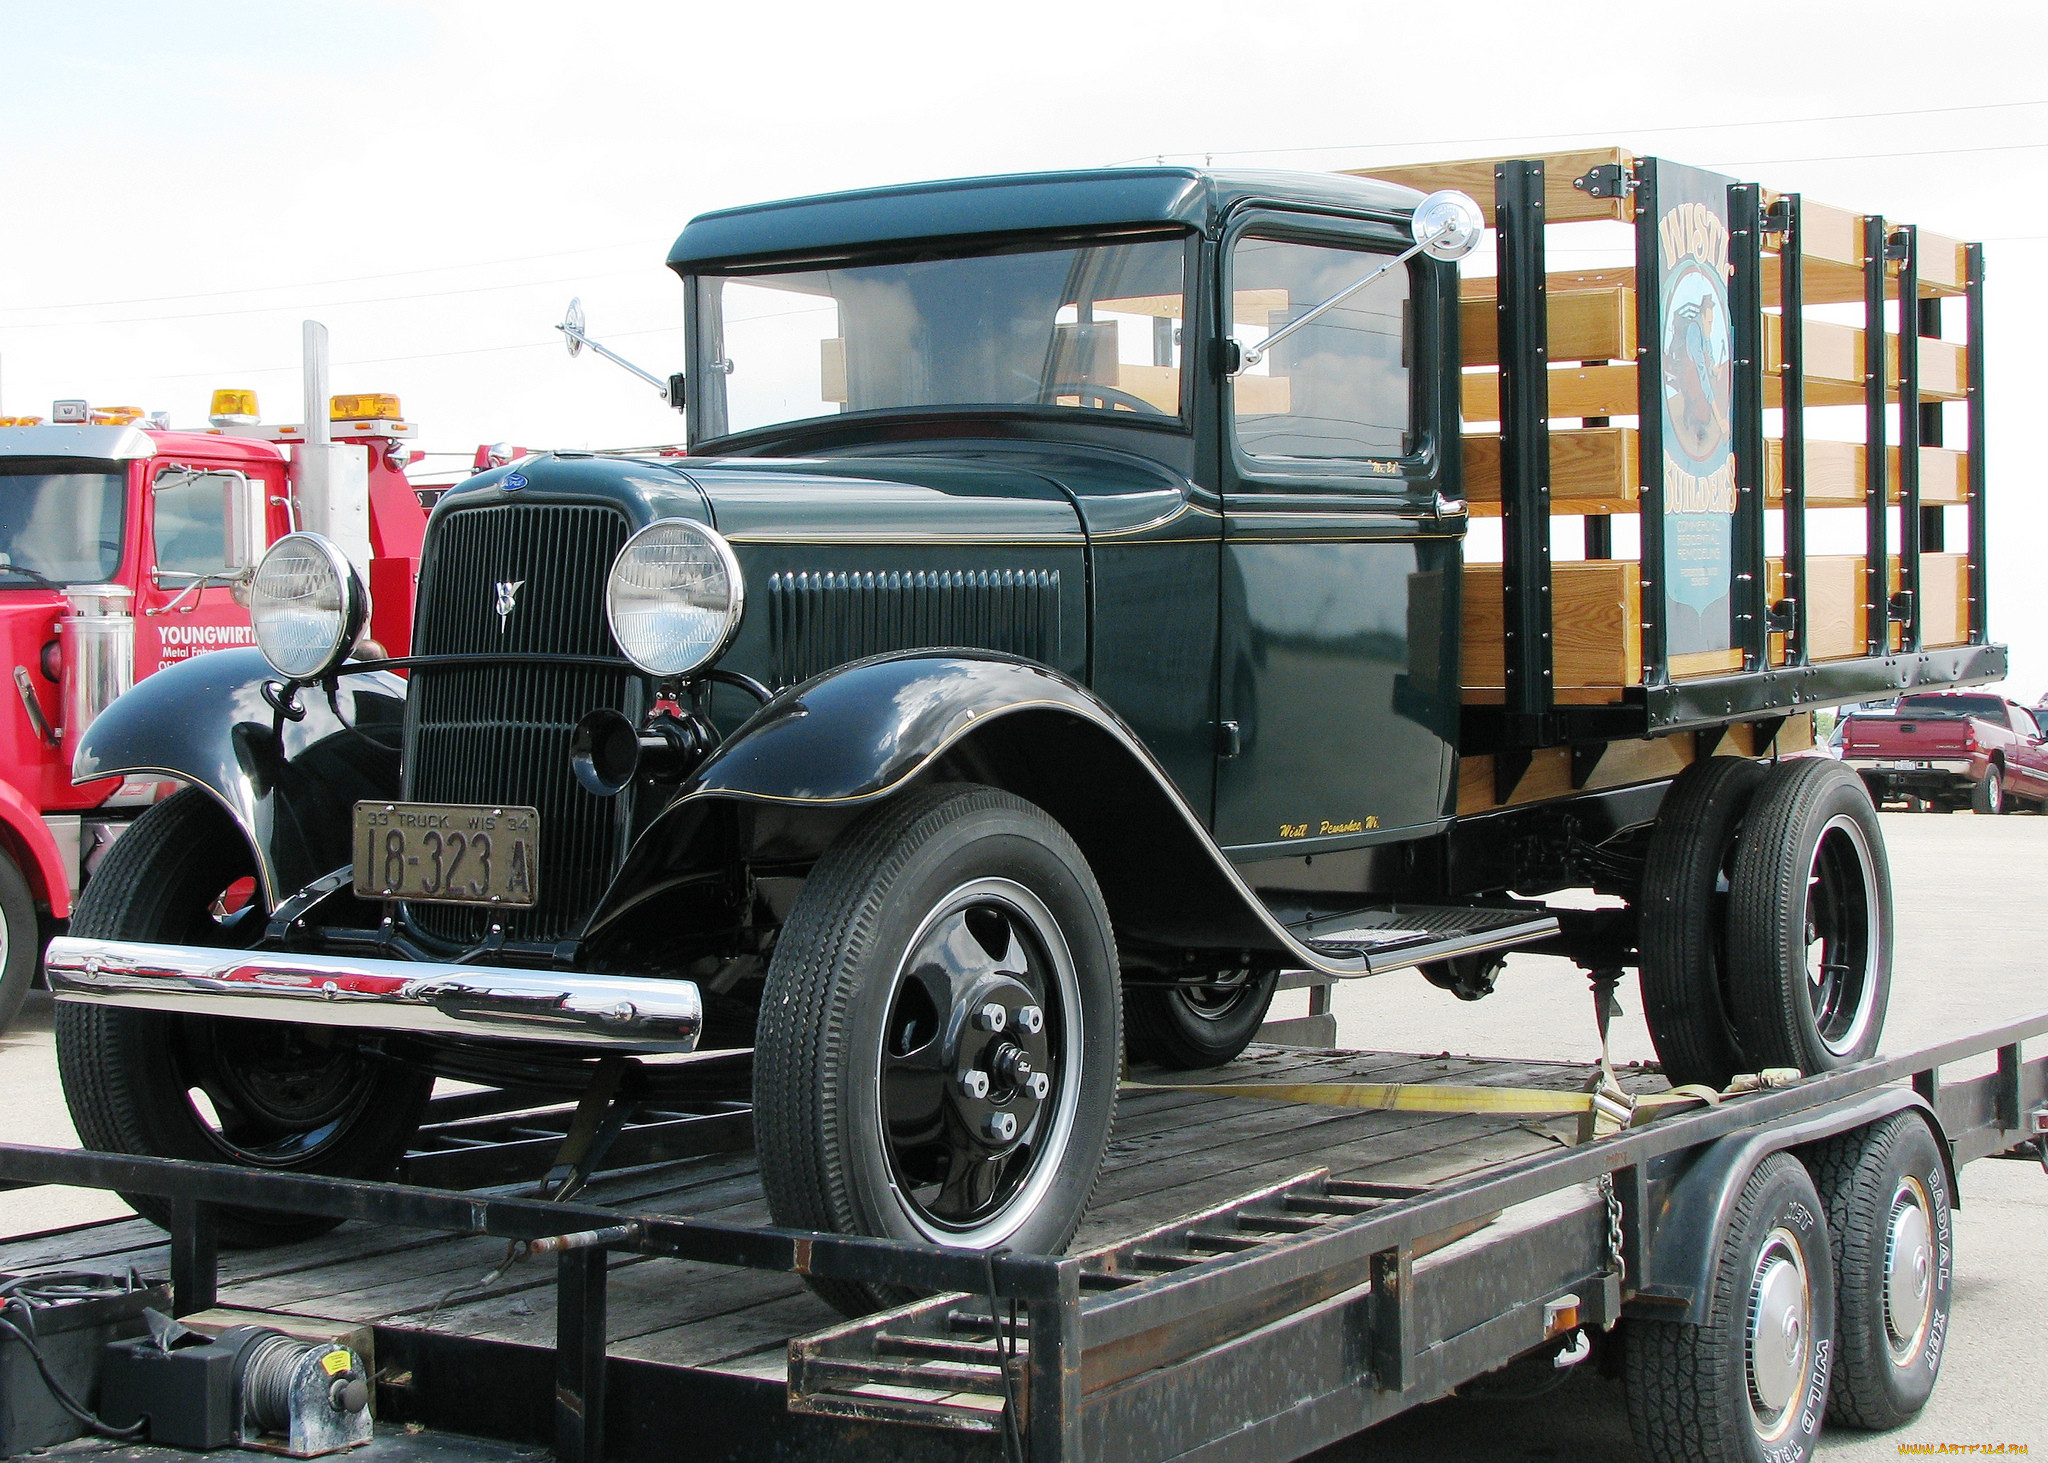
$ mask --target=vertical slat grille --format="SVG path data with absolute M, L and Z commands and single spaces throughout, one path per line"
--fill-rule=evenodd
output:
M 573 932 L 593 908 L 621 858 L 631 815 L 631 791 L 606 800 L 583 791 L 569 768 L 569 740 L 576 723 L 597 706 L 610 706 L 637 717 L 638 684 L 626 673 L 591 667 L 484 665 L 415 672 L 407 703 L 405 797 L 419 801 L 532 805 L 540 812 L 539 903 L 504 920 L 508 938 L 545 941 Z M 523 504 L 461 509 L 437 522 L 424 550 L 414 648 L 421 656 L 502 652 L 615 655 L 604 612 L 605 575 L 630 530 L 622 514 L 600 507 Z M 414 902 L 411 915 L 428 933 L 473 943 L 499 912 Z M 499 616 L 499 584 L 518 584 L 509 613 Z
M 969 646 L 1002 651 L 1049 663 L 1057 663 L 1060 631 L 1060 572 L 1052 569 L 779 572 L 770 577 L 767 592 L 777 683 L 787 687 L 850 660 L 889 651 L 932 646 Z

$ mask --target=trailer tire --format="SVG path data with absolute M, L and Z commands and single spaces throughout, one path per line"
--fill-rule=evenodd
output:
M 1278 984 L 1278 970 L 1231 972 L 1240 979 L 1220 987 L 1131 987 L 1125 991 L 1126 1044 L 1133 1063 L 1150 1063 L 1174 1070 L 1203 1070 L 1233 1062 L 1258 1035 Z
M 1798 758 L 1775 766 L 1752 805 L 1735 865 L 1728 906 L 1728 974 L 1736 1038 L 1752 1069 L 1792 1067 L 1809 1074 L 1847 1066 L 1876 1052 L 1888 1003 L 1893 935 L 1891 887 L 1881 825 L 1859 779 L 1835 762 Z
M 756 1034 L 753 1117 L 763 1186 L 776 1224 L 971 1249 L 1059 1253 L 1071 1238 L 1093 1192 L 1113 1119 L 1122 1054 L 1121 989 L 1113 928 L 1091 870 L 1065 830 L 1043 810 L 1000 789 L 958 784 L 918 789 L 870 812 L 843 832 L 814 866 L 779 937 L 766 979 Z M 908 1299 L 896 1286 L 812 1277 L 817 1294 L 852 1316 Z
M 1833 1348 L 1835 1311 L 1827 1226 L 1813 1181 L 1793 1154 L 1771 1153 L 1751 1172 L 1718 1240 L 1715 1275 L 1704 1323 L 1629 1320 L 1624 1345 L 1625 1390 L 1630 1424 L 1640 1452 L 1654 1463 L 1803 1463 L 1813 1452 L 1825 1410 Z
M 1985 778 L 1973 785 L 1970 801 L 1970 807 L 1974 813 L 1986 815 L 2001 815 L 2008 811 L 2009 805 L 2005 790 L 2003 769 L 1999 764 L 1993 763 L 1988 767 Z
M 0 1031 L 4 1031 L 18 1012 L 30 989 L 39 961 L 42 942 L 40 921 L 33 894 L 15 861 L 7 851 L 0 848 Z
M 1714 757 L 1693 763 L 1674 780 L 1664 799 L 1647 849 L 1638 907 L 1640 979 L 1645 1016 L 1665 1074 L 1673 1085 L 1704 1083 L 1719 1088 L 1745 1067 L 1730 1011 L 1727 975 L 1726 909 L 1735 851 L 1753 798 L 1765 775 L 1761 767 L 1745 759 Z
M 361 1179 L 392 1178 L 425 1110 L 433 1078 L 379 1057 L 349 1033 L 264 1021 L 123 1009 L 59 1001 L 55 1024 L 58 1066 L 67 1105 L 83 1144 L 101 1151 Z M 254 890 L 254 859 L 238 827 L 204 790 L 188 788 L 146 811 L 108 852 L 76 907 L 70 929 L 75 936 L 231 946 L 253 942 L 267 916 Z M 216 1209 L 218 1239 L 228 1247 L 257 1248 L 307 1238 L 333 1228 L 339 1219 L 225 1206 Z M 139 1214 L 168 1229 L 171 1201 L 151 1194 L 121 1195 Z
M 1807 1160 L 1826 1206 L 1836 1273 L 1838 1343 L 1828 1410 L 1830 1421 L 1866 1430 L 1890 1430 L 1913 1420 L 1932 1395 L 1945 1345 L 1952 1294 L 1952 1216 L 1947 1171 L 1933 1134 L 1919 1116 L 1903 1112 L 1870 1127 L 1837 1136 L 1813 1147 Z

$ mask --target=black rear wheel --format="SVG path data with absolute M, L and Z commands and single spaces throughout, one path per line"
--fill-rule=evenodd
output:
M 1876 1051 L 1888 1002 L 1893 922 L 1888 864 L 1879 820 L 1858 777 L 1834 762 L 1799 758 L 1776 766 L 1750 808 L 1728 902 L 1728 978 L 1737 1042 L 1753 1068 L 1794 1067 L 1806 1073 L 1832 1070 L 1866 1058 Z
M 67 1106 L 85 1145 L 106 1151 L 354 1178 L 391 1178 L 424 1112 L 433 1079 L 386 1059 L 352 1032 L 282 1023 L 120 1009 L 66 1002 L 56 1007 L 56 1050 Z M 200 789 L 186 789 L 141 816 L 108 853 L 77 906 L 70 929 L 79 936 L 234 948 L 253 945 L 267 919 L 247 842 L 225 811 Z M 254 1247 L 300 1239 L 333 1227 L 335 1219 L 227 1207 L 219 1212 L 219 1239 L 230 1246 Z M 163 1225 L 169 1221 L 169 1202 L 148 1195 L 123 1195 L 137 1212 Z
M 1167 987 L 1131 987 L 1125 994 L 1127 1048 L 1133 1062 L 1151 1063 L 1179 1071 L 1220 1067 L 1236 1059 L 1257 1036 L 1276 990 L 1279 971 L 1259 971 L 1247 968 L 1226 972 L 1208 982 Z
M 1640 975 L 1646 1019 L 1664 1071 L 1673 1085 L 1703 1083 L 1719 1088 L 1745 1067 L 1730 1008 L 1726 936 L 1729 895 L 1736 848 L 1751 801 L 1765 777 L 1762 767 L 1740 758 L 1716 757 L 1693 763 L 1675 779 L 1664 800 L 1646 854 L 1639 908 Z
M 1971 798 L 1971 807 L 1974 812 L 1987 815 L 2001 815 L 2009 810 L 2003 769 L 1995 762 L 1987 770 L 1985 778 L 1974 785 Z

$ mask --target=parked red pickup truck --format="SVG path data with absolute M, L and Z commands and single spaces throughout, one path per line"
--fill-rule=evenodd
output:
M 2032 712 L 2000 696 L 1978 692 L 1931 692 L 1903 696 L 1888 713 L 1859 712 L 1848 718 L 1841 742 L 1842 760 L 1861 774 L 1875 802 L 1921 799 L 1938 811 L 1954 811 L 1966 805 L 1981 813 L 2004 813 L 2017 801 L 2048 807 L 2048 749 Z

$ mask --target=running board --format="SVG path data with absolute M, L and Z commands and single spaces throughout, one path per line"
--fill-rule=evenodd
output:
M 1558 933 L 1560 923 L 1550 914 L 1532 914 L 1529 910 L 1468 906 L 1438 906 L 1404 903 L 1373 907 L 1297 921 L 1286 926 L 1287 932 L 1302 949 L 1315 957 L 1316 969 L 1341 977 L 1370 976 L 1434 961 L 1504 950 L 1541 941 Z

